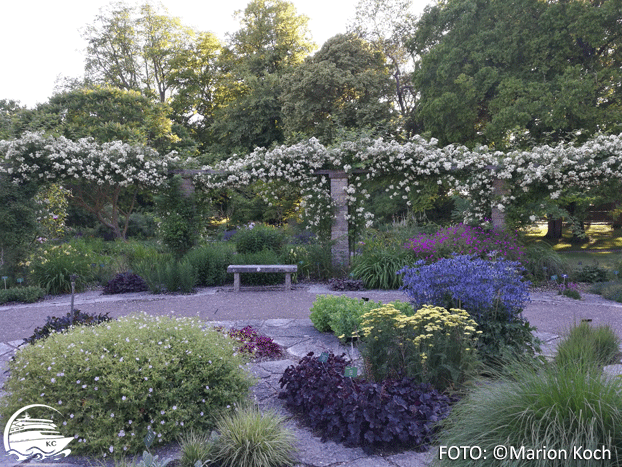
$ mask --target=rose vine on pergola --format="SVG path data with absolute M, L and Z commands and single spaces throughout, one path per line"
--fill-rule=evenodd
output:
M 503 152 L 481 147 L 472 150 L 455 144 L 439 148 L 436 141 L 416 136 L 404 143 L 392 141 L 362 139 L 328 148 L 313 139 L 289 146 L 281 146 L 270 150 L 259 148 L 244 157 L 234 156 L 193 175 L 196 188 L 213 189 L 245 186 L 260 180 L 267 192 L 277 190 L 280 182 L 299 187 L 303 212 L 312 228 L 333 217 L 333 209 L 337 209 L 337 225 L 341 222 L 370 226 L 373 222 L 373 214 L 367 211 L 364 204 L 369 195 L 364 182 L 380 177 L 391 177 L 390 194 L 407 200 L 409 191 L 419 191 L 423 182 L 435 182 L 453 192 L 469 198 L 473 207 L 466 215 L 481 222 L 492 210 L 494 225 L 503 222 L 502 213 L 533 191 L 547 192 L 550 199 L 557 199 L 563 190 L 571 186 L 587 191 L 608 180 L 622 180 L 622 135 L 599 135 L 580 145 L 537 146 L 528 151 L 519 150 Z M 113 200 L 118 199 L 121 188 L 141 186 L 158 187 L 163 183 L 174 156 L 159 156 L 154 150 L 141 146 L 132 146 L 118 142 L 99 144 L 89 139 L 74 142 L 63 138 L 44 137 L 39 134 L 28 133 L 18 140 L 0 142 L 0 156 L 4 159 L 1 170 L 11 175 L 15 183 L 35 177 L 66 183 L 72 180 L 87 182 L 93 187 L 109 190 L 108 196 Z M 347 251 L 347 240 L 335 249 Z M 333 239 L 343 235 L 343 228 L 337 236 L 333 229 Z
M 622 135 L 612 136 L 599 135 L 581 145 L 538 146 L 528 151 L 518 150 L 503 152 L 481 147 L 471 150 L 463 146 L 451 145 L 439 148 L 435 139 L 428 141 L 418 135 L 405 143 L 391 141 L 362 139 L 354 142 L 346 142 L 335 148 L 327 148 L 314 139 L 290 146 L 282 146 L 271 150 L 259 149 L 244 157 L 232 157 L 212 167 L 203 167 L 212 172 L 196 175 L 196 181 L 208 188 L 237 187 L 259 180 L 268 184 L 282 180 L 300 186 L 303 203 L 313 226 L 321 221 L 317 213 L 326 212 L 327 206 L 317 210 L 318 203 L 327 202 L 328 180 L 327 171 L 340 172 L 349 175 L 349 182 L 344 189 L 349 207 L 348 220 L 371 225 L 373 215 L 365 210 L 361 203 L 370 196 L 364 185 L 365 180 L 390 175 L 395 182 L 388 187 L 393 196 L 400 196 L 406 199 L 409 191 L 418 190 L 423 179 L 432 179 L 452 191 L 466 196 L 472 200 L 473 211 L 467 214 L 480 221 L 493 209 L 503 212 L 522 195 L 536 188 L 546 188 L 551 199 L 557 199 L 564 188 L 572 186 L 587 190 L 606 180 L 615 179 L 622 180 Z
M 9 175 L 13 183 L 17 184 L 33 180 L 42 182 L 58 183 L 71 190 L 73 200 L 96 216 L 101 223 L 111 228 L 116 237 L 124 237 L 127 229 L 129 217 L 134 207 L 137 192 L 140 187 L 151 188 L 159 187 L 166 181 L 170 164 L 176 160 L 174 153 L 162 156 L 152 149 L 141 145 L 131 145 L 118 141 L 107 143 L 99 143 L 90 138 L 73 141 L 63 137 L 44 136 L 40 133 L 27 133 L 18 139 L 9 141 L 0 141 L 0 172 Z M 126 217 L 123 229 L 119 226 L 120 216 Z

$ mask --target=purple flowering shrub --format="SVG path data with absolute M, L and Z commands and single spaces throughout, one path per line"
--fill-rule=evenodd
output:
M 505 260 L 487 261 L 472 255 L 462 255 L 451 258 L 443 258 L 431 264 L 427 264 L 422 260 L 417 261 L 414 266 L 401 269 L 398 273 L 403 275 L 403 284 L 402 288 L 408 296 L 416 309 L 426 304 L 451 308 L 465 309 L 476 319 L 494 309 L 503 309 L 510 321 L 522 311 L 525 302 L 529 301 L 528 282 L 524 282 L 520 273 L 522 268 L 519 262 Z
M 514 260 L 521 260 L 524 254 L 516 235 L 497 229 L 487 230 L 480 227 L 473 227 L 462 223 L 457 225 L 443 229 L 434 234 L 421 234 L 409 240 L 404 246 L 415 255 L 417 259 L 424 260 L 428 263 L 437 261 L 442 258 L 449 258 L 454 254 L 473 255 L 482 258 L 504 258 Z
M 462 255 L 451 258 L 443 258 L 432 264 L 425 264 L 424 260 L 417 261 L 414 266 L 401 269 L 398 273 L 403 275 L 403 288 L 416 310 L 426 304 L 443 307 L 447 309 L 457 308 L 466 310 L 478 324 L 478 329 L 483 332 L 478 342 L 478 349 L 484 361 L 489 363 L 512 354 L 534 353 L 538 346 L 531 333 L 533 329 L 521 314 L 525 304 L 529 299 L 528 284 L 521 275 L 522 269 L 519 262 L 506 260 L 487 261 L 472 255 Z
M 249 325 L 241 329 L 232 328 L 228 332 L 230 337 L 237 340 L 242 344 L 238 351 L 251 355 L 257 359 L 277 359 L 282 357 L 283 351 L 280 345 L 276 343 L 269 337 L 261 335 Z

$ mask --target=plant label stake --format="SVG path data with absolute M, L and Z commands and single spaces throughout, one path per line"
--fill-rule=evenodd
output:
M 344 376 L 349 378 L 353 378 L 357 376 L 357 368 L 355 367 L 346 367 L 344 371 Z
M 552 281 L 557 281 L 557 277 L 558 279 L 557 275 L 552 275 L 551 278 Z
M 155 432 L 154 432 L 150 429 L 149 429 L 147 434 L 144 439 L 144 443 L 147 449 L 150 447 L 154 440 L 156 436 Z
M 8 276 L 2 276 L 3 282 L 4 280 L 4 285 L 6 291 L 7 287 L 6 282 L 8 278 Z
M 23 278 L 19 278 L 15 280 L 21 285 L 23 283 L 24 279 Z
M 328 352 L 322 352 L 318 359 L 321 363 L 326 363 L 329 357 L 329 356 Z

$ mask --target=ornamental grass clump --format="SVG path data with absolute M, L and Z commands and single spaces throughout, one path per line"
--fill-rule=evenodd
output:
M 421 383 L 429 383 L 440 390 L 460 385 L 471 374 L 478 362 L 476 347 L 478 333 L 476 323 L 464 310 L 452 309 L 448 311 L 442 307 L 424 306 L 411 316 L 407 316 L 390 304 L 365 313 L 362 317 L 361 329 L 364 337 L 361 352 L 367 366 L 368 376 L 377 382 L 388 378 L 407 377 L 412 378 Z
M 294 452 L 296 439 L 293 433 L 285 425 L 285 418 L 273 410 L 261 411 L 255 406 L 243 406 L 232 413 L 221 416 L 216 423 L 216 431 L 218 435 L 215 439 L 213 454 L 218 466 L 225 467 L 281 467 L 295 464 Z
M 585 372 L 580 365 L 549 365 L 537 367 L 525 364 L 514 364 L 497 380 L 476 385 L 472 391 L 454 407 L 450 415 L 443 423 L 438 442 L 440 446 L 477 446 L 482 455 L 452 457 L 436 456 L 434 467 L 494 467 L 522 467 L 527 465 L 537 467 L 619 467 L 621 460 L 618 453 L 622 451 L 622 384 L 621 378 L 603 378 L 600 371 Z M 590 457 L 590 453 L 605 454 L 605 457 Z M 502 460 L 497 459 L 495 453 L 504 455 Z M 508 449 L 499 451 L 498 445 Z
M 582 368 L 590 369 L 601 368 L 606 365 L 618 363 L 620 356 L 620 348 L 621 340 L 609 325 L 593 327 L 587 322 L 581 322 L 580 324 L 573 327 L 558 345 L 554 361 L 559 366 L 577 365 Z
M 237 351 L 238 343 L 194 319 L 161 317 L 138 314 L 92 327 L 79 327 L 64 333 L 53 334 L 45 339 L 22 348 L 10 363 L 10 377 L 5 386 L 7 393 L 0 408 L 0 414 L 5 420 L 22 407 L 31 404 L 44 404 L 58 409 L 62 415 L 62 423 L 57 423 L 62 435 L 76 438 L 70 447 L 74 454 L 109 455 L 136 454 L 144 449 L 143 439 L 149 428 L 156 433 L 155 446 L 173 441 L 185 430 L 207 431 L 213 427 L 213 414 L 246 398 L 252 381 L 244 368 L 245 358 Z

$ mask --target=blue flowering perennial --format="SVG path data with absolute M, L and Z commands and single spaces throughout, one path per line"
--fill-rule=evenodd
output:
M 397 272 L 403 275 L 403 284 L 401 288 L 408 296 L 416 309 L 426 304 L 437 306 L 461 308 L 466 310 L 479 322 L 492 312 L 507 313 L 507 321 L 512 321 L 523 309 L 525 302 L 529 300 L 528 283 L 523 281 L 520 272 L 522 268 L 519 262 L 505 260 L 489 261 L 470 255 L 463 255 L 450 258 L 441 259 L 434 263 L 427 265 L 422 261 L 415 262 L 414 267 L 406 267 Z

